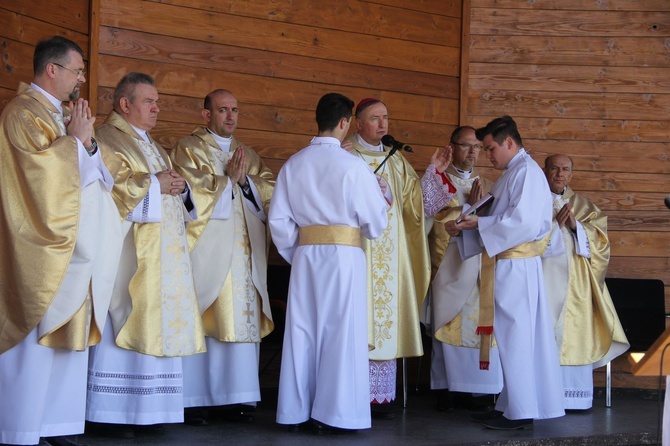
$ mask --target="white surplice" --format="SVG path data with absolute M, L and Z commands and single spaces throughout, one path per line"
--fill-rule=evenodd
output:
M 509 419 L 540 419 L 564 416 L 563 388 L 558 354 L 553 331 L 553 326 L 546 299 L 542 266 L 540 256 L 521 259 L 500 259 L 496 260 L 495 283 L 495 307 L 494 334 L 497 342 L 504 380 L 504 385 L 496 406 Z M 477 230 L 464 231 L 458 239 L 462 253 L 465 257 L 481 252 L 483 247 L 491 257 L 524 243 L 540 240 L 550 232 L 552 223 L 552 200 L 544 174 L 537 164 L 522 148 L 511 161 L 491 190 L 494 200 L 489 210 L 479 217 Z
M 497 348 L 491 348 L 489 370 L 479 370 L 479 354 L 480 336 L 476 334 L 479 310 L 479 274 L 482 255 L 477 255 L 465 260 L 461 258 L 455 237 L 451 237 L 445 255 L 431 284 L 430 302 L 431 314 L 430 328 L 433 333 L 431 364 L 431 389 L 448 389 L 452 391 L 494 394 L 500 393 L 502 386 L 502 372 Z M 462 345 L 454 345 L 435 339 L 434 332 L 460 314 L 462 318 L 461 327 Z M 479 176 L 470 176 L 470 171 L 458 176 L 454 173 L 448 172 L 450 182 L 454 186 L 459 203 L 465 204 L 473 183 Z
M 281 424 L 297 424 L 312 418 L 328 425 L 351 429 L 369 428 L 371 424 L 369 401 L 368 336 L 367 302 L 365 296 L 367 278 L 365 253 L 359 247 L 340 245 L 312 245 L 298 246 L 299 227 L 315 225 L 339 225 L 360 228 L 362 235 L 370 239 L 379 236 L 387 224 L 387 204 L 372 173 L 363 161 L 342 149 L 338 140 L 330 137 L 315 137 L 309 146 L 290 158 L 279 173 L 269 213 L 269 221 L 273 240 L 279 252 L 292 266 L 287 311 L 278 399 L 277 422 Z

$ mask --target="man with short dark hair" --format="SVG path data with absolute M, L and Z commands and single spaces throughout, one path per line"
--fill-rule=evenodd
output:
M 191 184 L 195 202 L 200 212 L 197 220 L 188 224 L 187 233 L 193 268 L 195 286 L 206 335 L 207 353 L 183 358 L 184 380 L 185 422 L 194 425 L 206 424 L 209 414 L 203 407 L 223 406 L 219 412 L 225 419 L 240 422 L 252 422 L 253 416 L 243 411 L 260 402 L 259 367 L 260 341 L 274 329 L 266 281 L 267 269 L 266 215 L 274 184 L 274 176 L 254 150 L 245 146 L 234 136 L 239 112 L 237 99 L 229 90 L 217 89 L 206 96 L 202 114 L 208 126 L 196 128 L 191 135 L 179 140 L 170 155 L 177 171 Z
M 5 167 L 0 177 L 0 242 L 4 254 L 0 259 L 0 444 L 38 444 L 40 438 L 84 433 L 88 347 L 99 342 L 109 304 L 121 246 L 120 218 L 110 194 L 113 184 L 113 174 L 119 166 L 115 159 L 108 163 L 111 173 L 102 160 L 103 145 L 98 146 L 93 136 L 94 118 L 86 100 L 77 98 L 85 77 L 84 53 L 76 43 L 57 35 L 37 44 L 34 54 L 34 79 L 30 85 L 20 83 L 17 95 L 5 108 L 0 119 L 0 156 Z M 46 438 L 53 444 L 67 444 L 69 440 L 62 438 Z
M 484 426 L 494 429 L 519 429 L 532 427 L 534 420 L 564 416 L 561 375 L 549 311 L 546 301 L 541 259 L 542 241 L 551 231 L 552 207 L 550 192 L 541 169 L 525 150 L 515 122 L 510 116 L 495 119 L 476 131 L 477 139 L 482 140 L 485 153 L 495 169 L 503 172 L 492 188 L 493 203 L 479 215 L 466 216 L 461 223 L 451 220 L 445 224 L 450 235 L 457 236 L 463 259 L 487 250 L 482 255 L 482 284 L 493 283 L 494 290 L 480 290 L 480 311 L 478 329 L 482 334 L 495 335 L 504 378 L 504 385 L 496 406 L 497 411 L 478 418 Z M 482 337 L 480 359 L 483 369 L 488 366 L 491 337 Z
M 143 73 L 130 72 L 116 86 L 114 108 L 98 131 L 99 138 L 111 148 L 122 165 L 115 178 L 113 196 L 123 220 L 124 241 L 122 255 L 109 314 L 109 323 L 102 340 L 91 355 L 90 363 L 87 420 L 101 424 L 92 425 L 101 434 L 129 438 L 142 426 L 183 422 L 183 381 L 181 356 L 205 352 L 204 335 L 196 297 L 186 236 L 185 222 L 196 218 L 186 181 L 172 169 L 167 153 L 148 134 L 157 122 L 159 96 L 152 77 Z
M 575 193 L 569 185 L 573 175 L 573 161 L 568 155 L 555 154 L 546 158 L 544 171 L 552 194 L 554 222 L 548 247 L 543 256 L 542 261 L 548 301 L 561 363 L 565 400 L 565 409 L 578 410 L 591 409 L 593 400 L 593 369 L 604 365 L 626 351 L 629 345 L 605 283 L 605 279 L 610 253 L 610 245 L 607 234 L 607 218 L 599 208 L 588 199 Z
M 353 102 L 341 94 L 329 93 L 321 98 L 315 111 L 319 132 L 310 145 L 288 159 L 279 173 L 269 212 L 269 222 L 273 240 L 280 254 L 292 265 L 290 281 L 278 400 L 277 423 L 289 425 L 290 431 L 313 427 L 307 422 L 312 418 L 321 431 L 362 429 L 371 427 L 369 404 L 368 345 L 365 255 L 361 248 L 361 235 L 369 239 L 377 237 L 387 224 L 387 203 L 374 176 L 364 161 L 340 147 L 350 125 Z

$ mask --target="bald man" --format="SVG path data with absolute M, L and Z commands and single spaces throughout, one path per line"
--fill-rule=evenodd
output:
M 565 409 L 584 410 L 592 408 L 593 392 L 593 369 L 604 365 L 627 350 L 629 346 L 605 283 L 605 276 L 609 260 L 610 246 L 607 234 L 607 218 L 597 206 L 582 196 L 575 194 L 569 185 L 573 175 L 573 160 L 562 153 L 546 157 L 544 170 L 553 198 L 553 221 L 550 241 L 542 260 L 548 301 L 554 324 L 554 328 L 560 359 L 565 398 Z
M 205 328 L 207 353 L 184 358 L 184 399 L 186 409 L 185 422 L 195 425 L 206 424 L 208 414 L 204 407 L 225 406 L 221 414 L 230 421 L 250 422 L 254 417 L 243 412 L 261 399 L 258 375 L 260 340 L 274 329 L 267 289 L 267 258 L 266 215 L 275 182 L 274 176 L 255 151 L 239 142 L 233 135 L 237 125 L 239 111 L 237 99 L 229 90 L 217 89 L 206 95 L 202 115 L 208 126 L 196 128 L 191 135 L 179 140 L 171 154 L 176 170 L 192 185 L 199 218 L 187 226 L 187 237 L 192 260 L 197 297 Z

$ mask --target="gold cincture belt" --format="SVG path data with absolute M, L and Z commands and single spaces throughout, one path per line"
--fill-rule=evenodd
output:
M 359 228 L 347 226 L 325 225 L 314 225 L 299 228 L 299 246 L 310 245 L 344 245 L 357 247 L 361 248 L 360 232 Z

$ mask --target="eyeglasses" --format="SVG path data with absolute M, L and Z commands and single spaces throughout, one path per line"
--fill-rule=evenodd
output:
M 84 69 L 75 70 L 64 66 L 56 62 L 51 62 L 54 64 L 73 73 L 77 76 L 78 79 L 83 78 L 85 77 L 86 73 Z
M 460 146 L 466 148 L 466 150 L 469 150 L 473 148 L 477 150 L 481 150 L 483 147 L 482 145 L 478 144 L 473 145 L 468 143 L 451 143 L 454 145 Z

